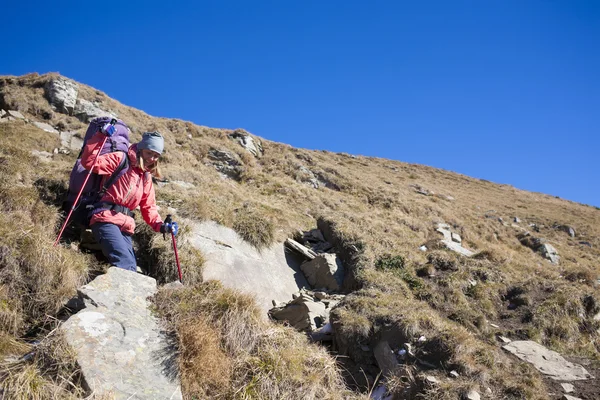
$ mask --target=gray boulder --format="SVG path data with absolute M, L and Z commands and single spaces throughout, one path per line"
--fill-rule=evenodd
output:
M 84 99 L 78 99 L 76 102 L 73 113 L 79 120 L 85 123 L 89 123 L 93 118 L 100 117 L 108 116 L 114 118 L 118 118 L 115 114 L 104 110 L 100 108 L 97 104 Z
M 45 94 L 53 107 L 60 112 L 71 115 L 73 112 L 75 107 L 78 94 L 78 84 L 70 80 L 61 77 L 50 80 L 45 86 Z
M 315 288 L 324 288 L 333 291 L 339 291 L 342 285 L 344 277 L 344 268 L 341 261 L 336 254 L 323 253 L 319 255 L 312 260 L 305 262 L 301 265 L 301 269 L 311 286 Z
M 581 365 L 569 362 L 556 352 L 548 349 L 538 343 L 531 341 L 514 341 L 502 347 L 507 351 L 513 354 L 523 361 L 529 362 L 539 371 L 543 374 L 554 380 L 561 381 L 569 381 L 593 379 L 594 377 Z
M 545 243 L 540 246 L 540 247 L 539 251 L 543 257 L 551 261 L 551 263 L 555 265 L 559 264 L 560 258 L 557 251 L 552 245 Z
M 95 395 L 121 399 L 182 399 L 180 385 L 176 378 L 177 374 L 174 354 L 150 309 L 148 298 L 156 292 L 156 281 L 150 277 L 113 267 L 104 275 L 99 276 L 79 290 L 79 300 L 86 306 L 60 327 L 64 332 L 68 343 L 75 351 L 78 364 L 81 368 L 86 385 Z
M 242 129 L 237 129 L 227 136 L 239 143 L 239 144 L 256 157 L 258 158 L 262 157 L 263 153 L 263 149 L 261 141 L 255 138 L 246 131 Z
M 61 142 L 61 146 L 66 149 L 74 151 L 80 151 L 83 145 L 83 140 L 77 132 L 61 132 L 60 134 Z
M 208 154 L 209 164 L 214 166 L 214 168 L 226 177 L 238 180 L 243 170 L 242 162 L 236 154 L 227 150 L 210 149 Z
M 50 125 L 46 123 L 34 121 L 33 124 L 34 125 L 40 129 L 45 131 L 51 133 L 58 135 L 59 133 L 59 131 L 54 128 Z
M 462 240 L 458 234 L 452 232 L 449 225 L 445 223 L 438 223 L 436 227 L 436 231 L 441 234 L 442 234 L 443 238 L 440 242 L 442 246 L 448 249 L 460 254 L 468 257 L 473 256 L 474 252 L 462 246 Z
M 4 116 L 4 118 L 22 119 L 26 119 L 25 118 L 19 111 L 12 110 L 8 110 Z
M 329 313 L 324 303 L 316 300 L 311 296 L 306 293 L 301 293 L 298 297 L 286 304 L 280 307 L 275 307 L 268 311 L 269 316 L 273 319 L 281 321 L 286 321 L 291 326 L 298 330 L 313 332 L 326 324 L 329 318 Z

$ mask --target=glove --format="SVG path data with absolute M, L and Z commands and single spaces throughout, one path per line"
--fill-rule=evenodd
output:
M 101 128 L 102 133 L 103 133 L 109 137 L 110 137 L 116 132 L 116 128 L 113 123 L 108 123 Z
M 178 223 L 176 222 L 168 222 L 162 224 L 160 230 L 160 232 L 164 234 L 167 233 L 173 233 L 173 235 L 177 235 L 178 231 Z

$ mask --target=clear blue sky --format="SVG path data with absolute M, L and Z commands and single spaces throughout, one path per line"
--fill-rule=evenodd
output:
M 110 96 L 153 115 L 186 119 L 202 125 L 230 128 L 241 127 L 264 138 L 306 148 L 375 156 L 424 164 L 600 207 L 600 1 L 558 0 L 320 1 L 212 1 L 189 2 L 62 2 L 12 1 L 2 5 L 0 75 L 55 71 L 106 92 Z

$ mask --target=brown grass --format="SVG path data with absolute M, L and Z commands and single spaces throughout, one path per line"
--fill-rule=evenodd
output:
M 353 278 L 344 287 L 349 290 L 361 289 L 336 311 L 336 328 L 346 341 L 359 349 L 363 340 L 370 340 L 382 321 L 402 321 L 402 331 L 408 334 L 425 325 L 430 336 L 443 338 L 441 343 L 458 348 L 446 361 L 486 375 L 488 380 L 475 377 L 449 385 L 446 392 L 457 396 L 473 384 L 489 384 L 500 397 L 515 398 L 545 395 L 538 373 L 523 370 L 519 379 L 504 375 L 501 369 L 525 368 L 511 360 L 488 366 L 498 355 L 487 347 L 495 343 L 488 326 L 492 322 L 501 326 L 500 333 L 510 336 L 518 332 L 562 352 L 600 360 L 599 338 L 585 299 L 595 293 L 600 272 L 600 212 L 597 208 L 421 165 L 382 159 L 295 148 L 263 139 L 264 156 L 257 160 L 226 136 L 231 130 L 209 128 L 174 119 L 156 118 L 123 105 L 92 88 L 80 84 L 80 96 L 120 115 L 133 129 L 132 141 L 138 140 L 144 130 L 158 130 L 165 135 L 166 145 L 162 167 L 167 178 L 193 184 L 195 188 L 185 189 L 170 183 L 156 189 L 159 206 L 177 208 L 177 214 L 193 220 L 211 219 L 235 229 L 257 247 L 285 239 L 298 229 L 313 229 L 316 218 L 322 216 L 332 223 L 337 248 Z M 41 304 L 44 313 L 52 313 L 89 264 L 85 256 L 66 249 L 51 249 L 48 244 L 57 221 L 56 208 L 48 199 L 42 201 L 42 193 L 34 184 L 38 178 L 65 182 L 76 155 L 54 155 L 52 163 L 42 163 L 30 154 L 30 150 L 51 151 L 60 145 L 58 138 L 18 121 L 0 125 L 0 202 L 2 227 L 12 227 L 11 221 L 21 221 L 18 229 L 2 228 L 0 261 L 12 267 L 0 269 L 0 322 L 7 333 L 23 329 L 42 315 L 33 310 Z M 43 86 L 53 75 L 0 78 L 0 106 L 21 110 L 28 117 L 62 127 L 81 131 L 86 126 L 75 118 L 52 111 L 43 94 Z M 478 253 L 470 260 L 439 249 L 423 253 L 418 246 L 435 242 L 439 236 L 433 229 L 437 222 L 446 222 L 463 238 L 463 245 Z M 244 168 L 239 182 L 224 178 L 207 162 L 209 148 L 227 149 L 239 155 Z M 554 266 L 520 243 L 516 236 L 525 230 L 552 243 L 562 257 L 560 265 Z M 174 278 L 168 244 L 153 233 L 151 246 L 170 281 Z M 528 289 L 517 310 L 509 310 L 507 292 L 515 286 Z M 299 167 L 304 166 L 329 183 L 330 187 L 311 188 Z M 400 269 L 375 268 L 384 255 L 401 256 L 405 265 Z M 199 255 L 185 253 L 186 243 L 182 234 L 182 265 L 200 265 Z M 232 385 L 236 386 L 237 365 L 246 365 L 242 371 L 263 371 L 254 364 L 232 363 Z M 51 270 L 49 283 L 41 282 L 35 272 L 47 267 Z M 554 225 L 572 225 L 578 233 L 574 239 Z M 413 183 L 436 193 L 427 197 L 414 191 Z M 249 348 L 258 349 L 263 336 L 257 333 L 250 341 Z M 220 342 L 229 358 L 232 352 L 227 338 L 224 334 Z M 462 352 L 466 345 L 480 350 L 480 355 Z M 251 378 L 240 378 L 242 387 L 250 387 Z M 407 316 L 402 310 L 409 303 L 414 312 Z M 33 274 L 24 278 L 21 262 Z M 44 299 L 18 293 L 31 293 L 31 288 Z M 434 397 L 439 395 L 421 387 L 417 389 Z M 413 372 L 416 388 L 420 371 Z M 265 345 L 279 348 L 278 340 Z M 304 343 L 294 350 L 303 353 Z M 523 222 L 511 223 L 516 215 Z

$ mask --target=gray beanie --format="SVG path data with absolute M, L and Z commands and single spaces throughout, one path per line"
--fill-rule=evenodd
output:
M 162 155 L 164 148 L 164 139 L 159 132 L 145 132 L 142 137 L 142 140 L 138 144 L 138 150 L 145 149 L 154 151 Z

